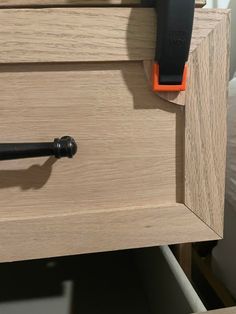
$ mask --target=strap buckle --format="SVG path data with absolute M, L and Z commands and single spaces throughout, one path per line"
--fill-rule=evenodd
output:
M 187 72 L 188 70 L 187 63 L 191 41 L 194 15 L 195 0 L 156 0 L 157 5 L 156 8 L 158 14 L 157 25 L 157 43 L 155 57 L 155 61 L 153 65 L 153 91 L 157 92 L 162 91 L 172 92 L 173 91 L 182 91 L 186 90 L 187 82 Z

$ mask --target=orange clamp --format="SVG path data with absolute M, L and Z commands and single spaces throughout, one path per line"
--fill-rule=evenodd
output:
M 173 92 L 184 91 L 186 90 L 187 72 L 187 65 L 185 65 L 183 75 L 183 79 L 181 84 L 179 85 L 163 85 L 159 84 L 159 64 L 155 63 L 153 65 L 152 72 L 153 70 L 152 77 L 153 91 L 156 92 Z

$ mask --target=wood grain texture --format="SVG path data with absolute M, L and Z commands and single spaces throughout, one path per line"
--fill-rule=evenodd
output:
M 49 216 L 26 219 L 9 220 L 0 219 L 0 262 L 26 259 L 30 259 L 73 254 L 85 253 L 151 246 L 191 241 L 212 240 L 219 237 L 203 223 L 190 211 L 183 205 L 174 205 L 170 206 L 157 208 L 140 207 L 136 208 L 119 209 L 111 211 L 96 211 L 92 212 Z
M 101 5 L 105 6 L 118 5 L 139 5 L 141 4 L 141 0 L 1 0 L 0 5 L 0 7 L 15 7 L 48 6 L 81 6 L 79 5 L 86 6 L 97 6 Z M 201 7 L 205 5 L 207 1 L 203 0 L 196 0 L 196 5 L 197 7 Z M 145 5 L 145 1 L 148 5 L 151 1 L 151 0 L 142 1 Z
M 222 9 L 210 10 L 205 9 L 203 10 L 197 10 L 195 14 L 192 41 L 192 46 L 188 63 L 188 67 L 187 88 L 185 92 L 159 92 L 158 95 L 162 98 L 166 100 L 171 103 L 179 105 L 184 106 L 189 103 L 189 98 L 192 98 L 191 93 L 189 96 L 189 92 L 191 92 L 191 86 L 194 86 L 196 71 L 197 63 L 196 58 L 192 58 L 192 53 L 201 46 L 202 41 L 207 41 L 211 39 L 208 37 L 214 29 L 218 28 L 222 24 L 222 20 L 225 20 L 225 16 L 230 12 L 227 10 L 220 10 Z M 145 60 L 143 63 L 145 72 L 150 85 L 151 87 L 152 73 L 152 60 Z M 228 48 L 222 47 L 221 53 L 224 54 L 226 48 L 227 58 L 228 56 Z M 202 90 L 205 89 L 204 81 L 199 81 Z M 201 57 L 202 62 L 204 62 L 204 55 L 202 54 L 198 56 Z M 215 66 L 211 62 L 211 67 Z M 208 22 L 205 24 L 206 20 Z M 202 20 L 205 19 L 205 22 Z M 228 41 L 228 38 L 225 39 Z
M 175 104 L 186 106 L 185 119 L 185 204 L 192 210 L 211 228 L 220 235 L 223 235 L 224 184 L 225 180 L 226 130 L 226 112 L 229 65 L 229 10 L 202 10 L 206 14 L 209 23 L 212 27 L 212 31 L 200 42 L 195 50 L 191 52 L 188 64 L 189 69 L 188 74 L 188 84 L 186 92 L 176 93 L 159 93 L 159 96 Z M 144 67 L 146 74 L 150 82 L 151 65 L 151 61 L 144 61 Z M 195 15 L 195 29 L 199 16 Z M 201 9 L 199 13 L 201 16 Z
M 136 60 L 140 61 L 153 59 L 156 42 L 156 14 L 154 9 L 148 8 L 50 8 L 44 9 L 12 9 L 0 10 L 0 25 L 1 29 L 0 44 L 0 63 L 58 62 L 116 61 Z M 221 14 L 217 11 L 197 9 L 196 11 L 191 50 L 192 53 L 196 48 L 208 35 L 217 24 L 221 18 Z
M 162 100 L 148 89 L 144 72 L 141 63 L 104 63 L 102 64 L 88 64 L 22 65 L 0 66 L 0 90 L 1 94 L 0 109 L 0 124 L 1 142 L 31 142 L 52 141 L 54 138 L 69 134 L 75 138 L 79 146 L 78 154 L 71 160 L 57 160 L 44 158 L 1 162 L 0 167 L 0 218 L 19 217 L 29 217 L 105 209 L 110 210 L 117 207 L 146 205 L 155 206 L 183 201 L 183 167 L 184 111 Z
M 208 37 L 199 45 L 197 50 L 191 56 L 191 77 L 186 95 L 185 122 L 185 204 L 192 210 L 211 228 L 222 237 L 223 233 L 223 220 L 225 173 L 226 155 L 226 129 L 227 97 L 229 65 L 229 12 L 220 10 L 221 20 Z
M 79 142 L 79 154 L 72 160 L 37 159 L 2 162 L 0 168 L 0 261 L 8 261 L 157 245 L 217 239 L 222 235 L 225 155 L 226 88 L 227 76 L 228 11 L 198 10 L 195 17 L 194 39 L 191 48 L 188 92 L 182 98 L 186 107 L 176 106 L 152 93 L 143 66 L 148 31 L 155 21 L 153 9 L 139 9 L 119 8 L 114 11 L 110 8 L 94 9 L 74 9 L 0 10 L 0 22 L 1 26 L 0 41 L 8 43 L 0 46 L 0 59 L 2 63 L 22 62 L 22 64 L 0 64 L 0 126 L 1 142 L 50 141 L 55 137 L 71 135 Z M 83 29 L 87 22 L 105 27 L 98 37 L 97 43 L 91 39 L 92 46 L 85 44 L 81 58 L 78 52 L 83 43 L 82 32 L 78 38 L 72 37 Z M 127 42 L 134 42 L 141 51 L 137 62 L 108 62 L 118 60 L 130 60 L 130 49 L 127 53 Z M 109 56 L 107 47 L 114 47 L 114 40 L 118 45 Z M 135 21 L 130 31 L 127 20 Z M 111 12 L 116 12 L 116 16 L 107 21 Z M 99 21 L 97 10 L 105 15 Z M 58 60 L 66 63 L 41 63 Z M 68 62 L 73 61 L 107 61 L 103 62 Z M 32 62 L 38 60 L 37 64 L 28 64 L 30 57 Z M 95 34 L 95 27 L 90 27 L 91 34 Z M 75 21 L 82 23 L 80 31 Z M 53 22 L 57 21 L 57 27 L 52 28 Z M 187 206 L 175 204 L 185 202 Z M 76 46 L 80 37 L 82 42 Z M 35 25 L 41 25 L 41 30 Z M 57 36 L 54 30 L 58 28 Z

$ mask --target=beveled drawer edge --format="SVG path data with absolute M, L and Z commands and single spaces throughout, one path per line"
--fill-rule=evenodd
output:
M 20 219 L 4 219 L 0 220 L 0 262 L 4 262 L 31 259 L 87 253 L 107 251 L 163 245 L 173 243 L 193 242 L 207 240 L 214 240 L 219 239 L 218 235 L 210 229 L 193 213 L 181 203 L 169 206 L 165 206 L 156 208 L 134 208 L 120 209 L 109 211 L 96 211 L 89 213 L 70 214 Z

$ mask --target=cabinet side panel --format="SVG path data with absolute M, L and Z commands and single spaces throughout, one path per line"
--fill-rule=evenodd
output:
M 211 228 L 222 237 L 223 231 L 223 218 L 226 154 L 226 124 L 227 102 L 227 93 L 229 66 L 229 14 L 222 10 L 222 17 L 217 26 L 199 46 L 197 50 L 191 55 L 190 66 L 189 91 L 186 97 L 185 152 L 185 204 L 192 210 Z

